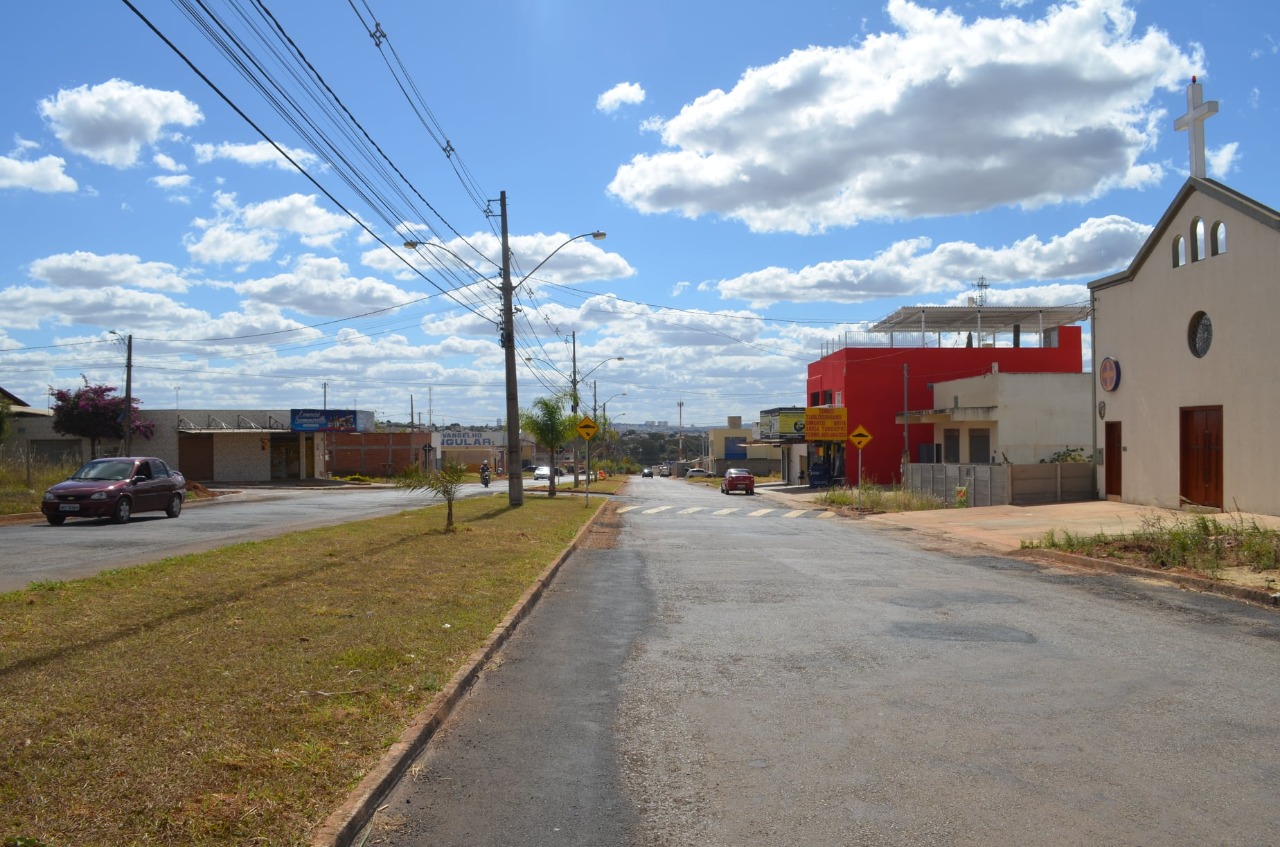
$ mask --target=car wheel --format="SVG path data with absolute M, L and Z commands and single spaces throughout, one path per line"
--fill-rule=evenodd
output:
M 64 515 L 55 515 L 51 514 L 45 516 L 49 524 L 55 526 L 60 526 L 65 522 L 66 518 Z
M 181 513 L 183 506 L 183 497 L 179 494 L 174 494 L 165 510 L 167 517 L 172 518 L 177 518 Z
M 124 524 L 129 521 L 131 514 L 131 501 L 126 497 L 121 497 L 117 502 L 112 515 L 112 521 L 117 524 Z

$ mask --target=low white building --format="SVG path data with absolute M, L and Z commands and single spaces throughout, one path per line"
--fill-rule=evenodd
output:
M 994 366 L 991 372 L 978 376 L 940 382 L 933 384 L 934 409 L 909 412 L 906 423 L 934 425 L 933 448 L 916 460 L 959 464 L 1032 464 L 1059 460 L 1064 452 L 1072 452 L 1086 460 L 1092 456 L 1091 373 L 1002 373 Z M 903 424 L 903 415 L 897 415 L 897 423 Z

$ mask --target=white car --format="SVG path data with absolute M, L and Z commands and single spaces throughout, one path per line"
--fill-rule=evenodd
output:
M 549 466 L 540 466 L 535 469 L 533 476 L 533 480 L 549 480 L 551 477 L 552 471 Z

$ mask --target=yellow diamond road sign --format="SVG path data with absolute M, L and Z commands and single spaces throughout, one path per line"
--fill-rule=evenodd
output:
M 589 440 L 597 433 L 599 428 L 595 422 L 589 417 L 584 416 L 578 424 L 576 428 L 577 432 L 585 439 Z
M 860 424 L 848 437 L 849 441 L 859 450 L 862 450 L 872 438 L 871 434 Z

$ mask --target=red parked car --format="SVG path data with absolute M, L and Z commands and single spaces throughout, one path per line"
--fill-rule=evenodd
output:
M 49 524 L 62 525 L 68 517 L 107 518 L 118 524 L 126 523 L 134 512 L 164 511 L 169 518 L 177 518 L 181 512 L 186 494 L 185 477 L 158 457 L 116 457 L 91 460 L 80 468 L 68 479 L 49 488 L 44 494 L 41 509 Z
M 720 489 L 722 494 L 728 494 L 733 491 L 742 491 L 749 495 L 754 495 L 755 478 L 749 470 L 740 468 L 731 468 L 725 472 Z

